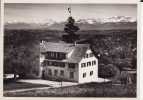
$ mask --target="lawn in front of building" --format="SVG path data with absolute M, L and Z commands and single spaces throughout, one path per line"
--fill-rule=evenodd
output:
M 5 91 L 17 90 L 24 89 L 37 88 L 46 87 L 50 87 L 47 85 L 38 84 L 26 83 L 22 82 L 18 82 L 15 80 L 11 79 L 11 80 L 4 81 L 3 88 L 4 92 Z
M 13 97 L 136 97 L 136 86 L 135 84 L 125 85 L 127 86 L 123 85 L 116 85 L 109 83 L 87 83 L 85 84 L 81 84 L 73 86 L 62 87 L 58 88 L 41 89 L 29 90 L 30 91 L 17 92 L 10 92 L 4 93 L 4 96 Z

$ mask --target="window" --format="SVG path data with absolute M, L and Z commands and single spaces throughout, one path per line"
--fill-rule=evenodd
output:
M 91 62 L 87 62 L 87 66 L 91 66 Z
M 93 71 L 90 71 L 90 76 L 92 76 L 93 75 Z
M 45 59 L 42 63 L 43 66 L 46 66 L 46 62 Z
M 45 53 L 45 58 L 48 59 L 49 57 L 49 52 Z
M 74 72 L 70 72 L 70 78 L 73 79 L 74 77 Z
M 51 52 L 51 57 L 54 57 L 54 52 Z
M 52 66 L 52 62 L 51 61 L 47 61 L 47 64 L 50 66 Z
M 96 61 L 94 61 L 96 60 L 92 61 L 92 65 L 96 65 Z
M 48 66 L 49 65 L 49 61 L 44 60 L 46 61 L 44 61 L 44 66 Z
M 49 61 L 44 61 L 44 65 L 47 66 L 45 65 L 50 66 L 61 67 L 65 67 L 65 63 L 61 62 Z
M 59 59 L 65 59 L 66 58 L 66 54 L 64 53 L 59 53 Z
M 75 69 L 73 68 L 75 68 L 75 64 L 74 63 L 70 63 L 68 64 L 69 68 Z
M 86 55 L 84 55 L 83 57 L 85 60 L 86 56 Z
M 54 70 L 54 75 L 57 76 L 58 72 L 57 70 Z
M 48 71 L 49 76 L 50 75 L 52 75 L 52 72 L 50 68 Z
M 65 59 L 66 58 L 66 54 L 65 53 L 57 52 L 46 52 L 45 54 L 45 58 L 48 59 Z
M 55 57 L 57 60 L 58 56 L 58 53 L 56 51 L 55 53 Z
M 82 67 L 86 67 L 86 63 L 81 63 L 81 67 L 84 68 Z
M 88 54 L 86 54 L 86 58 L 88 58 Z
M 64 71 L 62 69 L 60 72 L 61 77 L 62 76 L 64 76 Z
M 59 62 L 59 66 L 61 67 L 65 67 L 65 63 L 61 62 Z
M 93 57 L 95 55 L 92 53 L 88 53 L 90 54 L 87 54 L 83 57 L 86 58 Z
M 86 77 L 86 73 L 83 73 L 83 78 L 85 78 Z
M 53 65 L 54 66 L 58 66 L 58 62 L 53 62 L 52 66 Z
M 93 57 L 94 56 L 93 53 L 88 54 L 91 56 L 89 57 Z

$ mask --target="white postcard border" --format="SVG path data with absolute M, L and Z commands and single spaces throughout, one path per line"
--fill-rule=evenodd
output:
M 137 76 L 138 81 L 137 82 L 137 98 L 96 98 L 88 97 L 80 98 L 70 97 L 72 98 L 66 97 L 67 98 L 61 97 L 27 97 L 3 97 L 3 30 L 4 14 L 4 2 L 7 3 L 32 3 L 34 2 L 26 2 L 31 0 L 22 0 L 24 1 L 16 0 L 1 0 L 1 17 L 0 34 L 0 52 L 1 50 L 0 57 L 0 65 L 1 63 L 0 72 L 0 79 L 1 77 L 0 84 L 0 99 L 18 100 L 23 100 L 27 99 L 32 100 L 37 100 L 41 99 L 46 100 L 67 100 L 65 99 L 72 100 L 80 100 L 78 99 L 87 100 L 87 99 L 94 100 L 140 100 L 138 99 L 143 100 L 143 96 L 140 94 L 143 93 L 143 87 L 141 87 L 141 82 L 143 82 L 143 78 L 141 78 L 142 74 L 141 71 L 143 71 L 143 67 L 140 66 L 143 66 L 142 59 L 143 61 L 143 54 L 142 56 L 143 47 L 142 42 L 143 44 L 143 29 L 141 29 L 141 27 L 143 24 L 143 20 L 140 18 L 143 18 L 143 3 L 138 3 L 134 1 L 138 0 L 132 0 L 133 1 L 135 2 L 126 2 L 125 4 L 134 4 L 138 4 L 138 12 L 137 16 L 138 20 L 137 37 L 138 37 L 137 48 L 138 51 L 137 56 L 137 63 L 138 67 L 137 72 L 138 73 Z M 76 2 L 72 2 L 76 0 L 73 0 L 69 3 L 104 3 L 106 2 L 107 3 L 120 3 L 124 4 L 123 2 L 108 2 L 106 0 L 102 0 L 103 2 L 93 2 L 93 0 L 79 0 Z M 33 3 L 68 3 L 70 2 L 67 0 L 59 0 L 61 1 L 57 0 L 46 0 L 47 1 L 45 2 L 40 2 L 45 0 L 35 0 L 36 2 Z M 114 0 L 109 0 L 112 1 L 116 1 Z M 132 1 L 130 0 L 126 0 L 128 1 Z M 101 0 L 97 0 L 100 1 L 102 1 Z M 117 0 L 120 1 L 122 0 Z M 141 12 L 142 9 L 142 14 Z

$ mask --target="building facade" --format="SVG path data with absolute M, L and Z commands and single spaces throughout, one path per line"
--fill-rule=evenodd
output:
M 43 41 L 40 45 L 41 46 L 40 51 L 41 53 L 40 60 L 42 71 L 42 75 L 44 79 L 66 81 L 72 81 L 80 83 L 90 82 L 94 82 L 97 80 L 98 76 L 98 60 L 94 55 L 91 49 L 90 48 L 89 44 L 75 44 L 63 43 L 59 43 L 47 42 Z

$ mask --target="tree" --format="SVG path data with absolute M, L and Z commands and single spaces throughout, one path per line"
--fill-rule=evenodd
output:
M 118 71 L 117 67 L 115 65 L 111 64 L 106 65 L 102 64 L 103 65 L 99 65 L 99 76 L 103 78 L 114 78 L 116 75 Z
M 6 46 L 4 48 L 4 73 L 13 73 L 15 77 L 17 74 L 21 76 L 19 77 L 26 77 L 26 75 L 33 73 L 31 74 L 35 75 L 35 76 L 39 74 L 39 59 L 40 49 L 39 42 L 32 33 L 27 32 L 29 31 L 25 31 L 19 30 L 21 31 L 13 31 L 15 32 L 11 35 L 8 35 L 5 39 Z
M 69 43 L 73 43 L 77 40 L 79 39 L 79 35 L 76 35 L 75 32 L 77 32 L 79 29 L 79 27 L 74 25 L 75 21 L 71 16 L 68 18 L 68 23 L 65 24 L 65 26 L 64 30 L 67 34 L 68 32 L 68 35 L 64 35 L 62 36 L 63 40 L 64 41 Z

